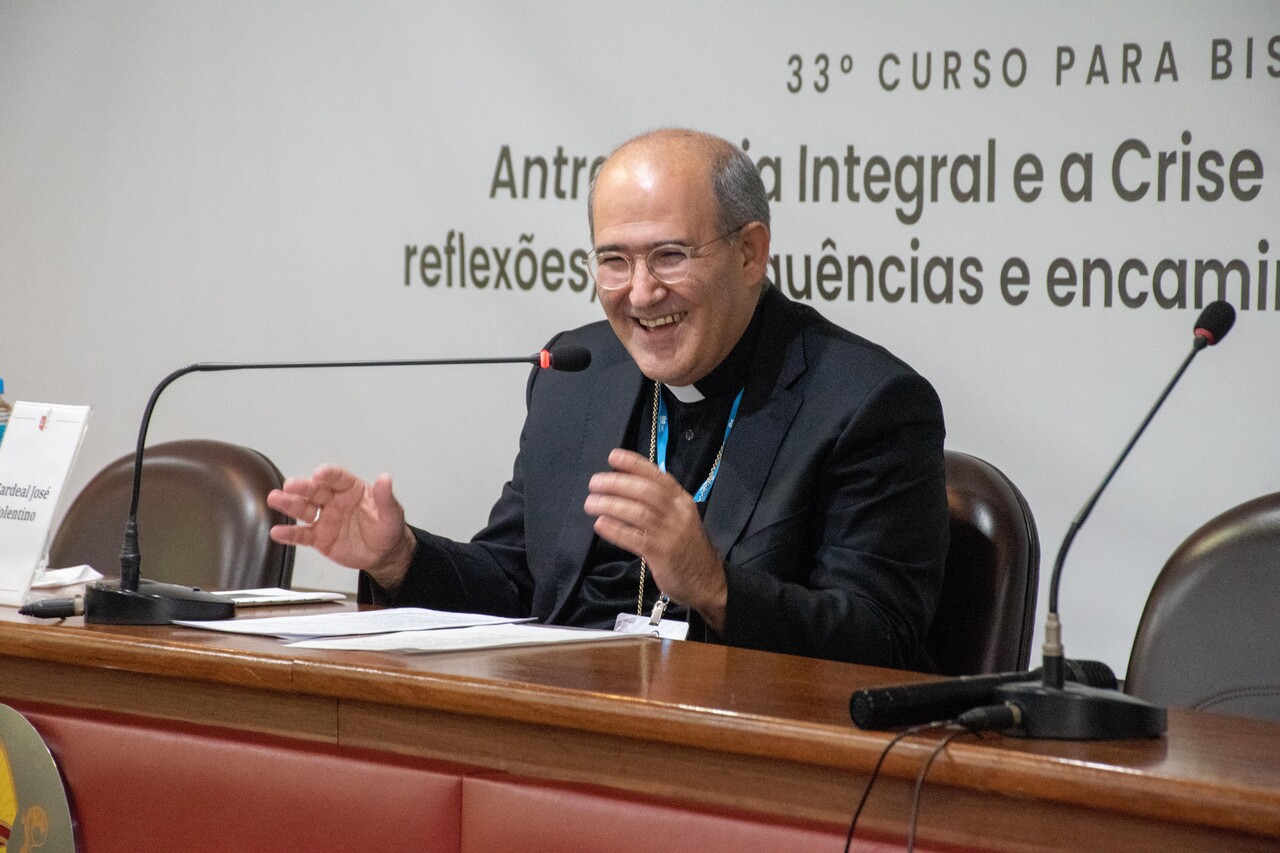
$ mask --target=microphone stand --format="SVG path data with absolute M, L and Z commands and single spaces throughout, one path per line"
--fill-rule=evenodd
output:
M 544 350 L 530 357 L 408 360 L 250 363 L 209 362 L 192 364 L 169 373 L 154 389 L 145 409 L 136 444 L 131 501 L 121 553 L 121 572 L 118 580 L 101 580 L 87 586 L 84 601 L 84 617 L 87 624 L 147 625 L 166 624 L 178 620 L 210 621 L 234 618 L 236 606 L 227 597 L 180 585 L 149 581 L 141 578 L 137 519 L 145 441 L 152 413 L 159 396 L 173 381 L 189 373 L 256 369 L 294 369 L 526 363 L 563 370 L 582 370 L 591 356 L 579 347 L 567 346 L 557 350 Z M 557 364 L 557 355 L 563 363 Z
M 1020 726 L 1008 733 L 1027 737 L 1080 740 L 1123 739 L 1160 736 L 1168 729 L 1166 709 L 1114 690 L 1104 690 L 1065 681 L 1064 654 L 1058 610 L 1058 588 L 1066 555 L 1077 533 L 1117 471 L 1196 355 L 1213 340 L 1197 334 L 1191 350 L 1099 486 L 1070 525 L 1056 558 L 1051 578 L 1043 650 L 1043 676 L 1041 680 L 1000 685 L 995 688 L 997 701 L 1012 702 L 1022 710 Z

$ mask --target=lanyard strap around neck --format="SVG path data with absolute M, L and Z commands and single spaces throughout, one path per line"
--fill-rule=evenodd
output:
M 650 461 L 655 462 L 665 474 L 669 427 L 669 420 L 660 384 L 654 382 L 654 404 L 650 440 Z M 694 496 L 695 503 L 701 503 L 706 501 L 719 469 L 725 444 L 736 419 L 737 411 L 743 395 L 743 389 L 738 392 L 732 406 L 722 442 L 707 478 Z M 642 614 L 647 564 L 643 555 L 640 560 L 639 580 L 636 615 Z M 650 622 L 655 625 L 660 621 L 669 601 L 669 597 L 661 593 Z
M 706 501 L 718 473 L 725 444 L 735 422 L 737 412 L 744 392 L 740 389 L 733 402 L 721 445 L 717 453 L 711 469 L 706 479 L 694 495 L 695 503 L 702 503 Z M 661 470 L 665 472 L 669 433 L 669 419 L 665 400 L 659 390 L 659 386 L 655 383 L 655 396 L 657 400 L 657 414 L 655 460 Z

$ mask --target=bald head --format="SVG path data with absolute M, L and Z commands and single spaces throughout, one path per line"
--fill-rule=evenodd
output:
M 716 230 L 723 233 L 754 221 L 769 226 L 770 218 L 767 194 L 754 164 L 740 148 L 717 136 L 683 128 L 666 128 L 645 133 L 629 139 L 614 150 L 592 180 L 588 202 L 589 225 L 593 242 L 595 238 L 595 200 L 597 184 L 613 168 L 627 168 L 638 162 L 645 162 L 667 170 L 679 168 L 698 173 L 713 201 Z
M 626 269 L 626 279 L 597 289 L 598 299 L 615 333 L 645 376 L 664 384 L 679 386 L 696 383 L 722 362 L 750 323 L 764 285 L 769 253 L 768 207 L 761 182 L 752 162 L 739 149 L 716 137 L 684 130 L 663 130 L 637 137 L 617 149 L 600 169 L 592 186 L 590 210 L 594 256 L 607 258 L 613 270 Z M 672 257 L 680 258 L 680 276 L 656 276 L 651 264 L 669 262 Z

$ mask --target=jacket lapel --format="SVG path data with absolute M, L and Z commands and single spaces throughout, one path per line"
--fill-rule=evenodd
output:
M 790 388 L 805 369 L 803 331 L 785 297 L 775 291 L 767 293 L 762 308 L 765 312 L 760 338 L 753 356 L 739 416 L 729 437 L 704 519 L 704 526 L 712 543 L 720 554 L 726 555 L 741 536 L 757 504 L 780 447 L 803 400 L 802 394 Z
M 601 373 L 590 396 L 584 395 L 586 404 L 582 416 L 582 435 L 578 459 L 563 459 L 564 471 L 593 472 L 607 469 L 607 457 L 611 450 L 622 445 L 642 387 L 643 377 L 630 358 L 625 358 Z M 583 572 L 594 535 L 593 519 L 581 509 L 587 495 L 589 475 L 576 478 L 566 490 L 566 498 L 562 504 L 564 516 L 555 550 L 556 599 L 553 612 L 547 621 L 554 623 Z

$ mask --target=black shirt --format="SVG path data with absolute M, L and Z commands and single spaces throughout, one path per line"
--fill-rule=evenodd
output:
M 704 399 L 684 404 L 665 386 L 661 390 L 668 414 L 668 440 L 666 470 L 691 494 L 695 494 L 706 480 L 723 442 L 726 454 L 731 450 L 724 433 L 735 398 L 742 390 L 758 334 L 759 314 L 758 309 L 745 333 L 722 363 L 694 386 Z M 612 630 L 618 613 L 636 613 L 641 561 L 635 556 L 596 536 L 587 561 L 587 568 L 559 620 L 563 624 Z M 644 382 L 633 412 L 624 445 L 649 458 L 653 419 L 653 382 Z M 646 574 L 643 613 L 649 614 L 660 593 L 650 576 Z M 684 620 L 689 616 L 686 609 L 673 603 L 666 613 L 670 618 Z M 704 515 L 707 503 L 699 503 L 699 513 Z M 715 500 L 714 487 L 707 500 Z

